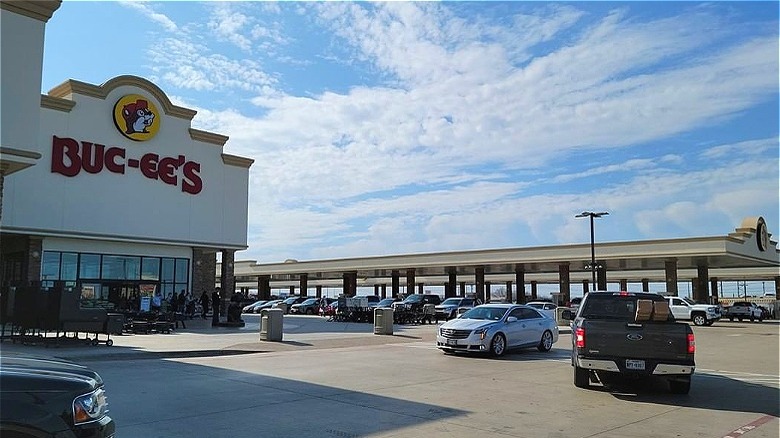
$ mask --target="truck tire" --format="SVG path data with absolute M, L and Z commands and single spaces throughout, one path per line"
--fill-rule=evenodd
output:
M 690 375 L 685 377 L 674 380 L 669 380 L 669 384 L 671 393 L 676 394 L 688 394 L 690 390 L 691 383 L 691 379 Z
M 574 385 L 579 388 L 588 388 L 590 384 L 590 370 L 583 368 L 577 367 L 579 366 L 574 365 Z
M 692 316 L 693 323 L 697 326 L 701 326 L 705 325 L 706 321 L 706 319 L 705 315 L 700 313 L 697 313 Z

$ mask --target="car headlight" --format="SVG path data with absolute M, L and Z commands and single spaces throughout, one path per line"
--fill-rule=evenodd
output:
M 476 329 L 473 333 L 478 335 L 480 336 L 480 340 L 484 340 L 486 336 L 488 329 L 487 327 L 483 327 L 483 328 Z
M 108 405 L 104 389 L 100 387 L 93 392 L 79 396 L 73 400 L 73 418 L 76 425 L 93 421 L 99 420 L 108 413 Z

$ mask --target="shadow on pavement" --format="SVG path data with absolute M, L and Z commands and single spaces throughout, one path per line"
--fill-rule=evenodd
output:
M 362 437 L 378 434 L 387 434 L 405 428 L 464 415 L 468 412 L 426 403 L 417 402 L 308 382 L 196 364 L 168 361 L 150 362 L 144 361 L 118 366 L 112 362 L 97 362 L 89 365 L 103 376 L 110 399 L 111 415 L 117 426 L 117 436 L 214 437 L 294 436 L 299 437 Z
M 690 393 L 686 395 L 678 395 L 669 393 L 667 382 L 660 379 L 630 381 L 622 380 L 616 380 L 608 382 L 603 386 L 593 386 L 592 389 L 608 392 L 619 399 L 631 402 L 661 404 L 711 410 L 742 412 L 752 412 L 780 417 L 780 392 L 777 387 L 767 386 L 743 381 L 720 375 L 699 373 L 693 376 Z

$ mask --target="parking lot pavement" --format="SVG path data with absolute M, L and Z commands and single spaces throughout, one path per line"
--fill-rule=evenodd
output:
M 670 395 L 662 385 L 631 382 L 584 390 L 573 387 L 568 335 L 563 335 L 548 354 L 529 349 L 500 359 L 445 355 L 433 347 L 434 324 L 399 328 L 393 336 L 372 335 L 370 323 L 357 327 L 324 326 L 321 332 L 314 329 L 324 322 L 285 317 L 285 343 L 259 342 L 248 318 L 245 330 L 194 328 L 171 335 L 120 336 L 114 347 L 96 346 L 81 350 L 106 352 L 134 348 L 132 355 L 81 356 L 89 366 L 100 372 L 106 382 L 112 417 L 116 420 L 118 436 L 213 437 L 273 436 L 278 437 L 629 437 L 725 437 L 747 431 L 745 437 L 777 438 L 779 429 L 778 324 L 717 324 L 712 327 L 695 327 L 698 370 L 689 396 Z M 174 342 L 195 344 L 203 354 L 194 354 L 153 343 Z M 208 354 L 204 343 L 236 354 Z M 49 349 L 66 354 L 73 349 Z

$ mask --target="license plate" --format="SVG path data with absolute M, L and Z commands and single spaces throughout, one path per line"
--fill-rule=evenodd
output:
M 457 340 L 453 339 L 447 339 L 446 342 L 447 346 L 448 345 L 454 346 L 457 345 Z
M 632 360 L 628 359 L 630 360 L 626 360 L 626 369 L 631 370 L 644 370 L 645 368 L 645 361 L 643 360 Z

